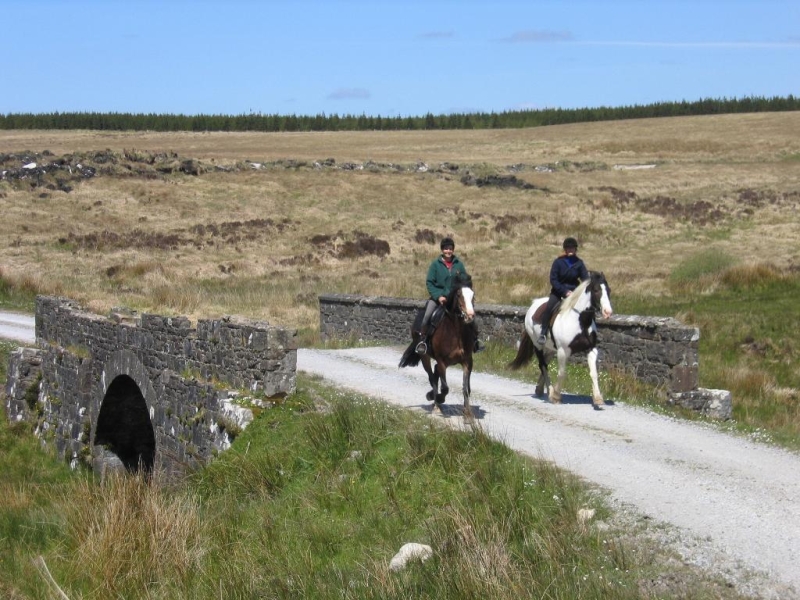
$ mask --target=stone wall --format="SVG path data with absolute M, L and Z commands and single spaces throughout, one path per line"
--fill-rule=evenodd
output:
M 232 439 L 252 418 L 252 411 L 236 403 L 236 398 L 247 394 L 256 403 L 294 392 L 296 384 L 296 331 L 231 316 L 216 320 L 200 320 L 194 329 L 187 317 L 169 317 L 116 310 L 108 318 L 91 313 L 64 298 L 38 297 L 36 305 L 36 349 L 19 349 L 11 355 L 5 403 L 9 419 L 31 421 L 43 444 L 53 446 L 59 456 L 75 464 L 81 461 L 103 470 L 116 457 L 129 469 L 134 460 L 173 472 L 194 468 L 229 446 Z
M 730 393 L 726 405 L 719 407 L 719 394 L 708 394 L 698 387 L 698 346 L 700 335 L 699 328 L 685 325 L 672 318 L 616 315 L 608 319 L 597 319 L 600 351 L 598 365 L 602 370 L 611 367 L 628 372 L 647 383 L 665 388 L 671 402 L 684 405 L 717 418 L 730 418 Z M 320 313 L 320 334 L 322 339 L 354 339 L 394 344 L 406 344 L 410 342 L 410 328 L 418 311 L 423 309 L 425 301 L 382 297 L 370 297 L 342 294 L 327 294 L 319 297 Z M 515 347 L 524 329 L 523 322 L 529 306 L 480 305 L 476 305 L 477 321 L 481 339 Z

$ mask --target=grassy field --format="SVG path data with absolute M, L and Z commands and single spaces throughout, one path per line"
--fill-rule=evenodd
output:
M 701 385 L 733 390 L 735 426 L 790 447 L 800 447 L 800 351 L 793 331 L 800 320 L 800 113 L 782 113 L 628 121 L 519 130 L 286 134 L 185 134 L 13 131 L 0 135 L 0 170 L 13 173 L 0 182 L 0 307 L 31 310 L 35 293 L 66 295 L 103 314 L 115 305 L 194 318 L 238 314 L 298 328 L 303 346 L 319 344 L 317 294 L 339 292 L 424 298 L 423 275 L 442 235 L 450 234 L 473 276 L 479 303 L 525 304 L 547 291 L 546 274 L 564 236 L 578 237 L 586 264 L 607 274 L 617 314 L 669 315 L 701 327 Z M 213 466 L 175 486 L 149 486 L 127 479 L 103 487 L 49 459 L 23 426 L 0 424 L 0 597 L 58 598 L 56 584 L 71 598 L 144 597 L 479 598 L 736 598 L 734 590 L 690 570 L 633 523 L 622 523 L 597 494 L 560 472 L 514 455 L 479 433 L 440 432 L 427 423 L 300 376 L 297 395 L 257 420 Z M 407 540 L 434 545 L 436 557 L 399 574 L 387 570 L 388 559 Z M 658 399 L 657 393 L 617 376 L 603 374 L 606 397 Z M 503 371 L 514 350 L 492 346 L 478 357 L 477 370 Z M 571 392 L 584 393 L 589 377 L 570 375 Z M 4 380 L 9 343 L 0 346 L 0 380 Z M 597 511 L 590 526 L 578 517 L 582 507 Z M 61 165 L 58 170 L 21 169 L 29 163 Z

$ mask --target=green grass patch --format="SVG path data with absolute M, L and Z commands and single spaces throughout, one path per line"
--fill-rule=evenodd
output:
M 692 255 L 676 266 L 670 274 L 668 280 L 669 287 L 676 293 L 689 292 L 705 289 L 718 280 L 722 273 L 737 263 L 735 258 L 721 251 L 711 248 L 699 253 Z
M 261 415 L 212 464 L 181 482 L 147 484 L 139 478 L 125 477 L 103 483 L 67 472 L 66 467 L 38 449 L 34 437 L 13 435 L 4 421 L 0 429 L 0 464 L 4 472 L 0 556 L 0 590 L 6 598 L 47 597 L 53 594 L 35 561 L 39 556 L 67 597 L 94 598 L 381 598 L 640 598 L 640 585 L 661 568 L 651 552 L 635 548 L 630 532 L 595 527 L 595 521 L 614 522 L 601 496 L 548 463 L 528 459 L 489 439 L 479 427 L 457 432 L 417 414 L 324 386 L 319 380 L 300 375 L 297 393 Z M 402 545 L 410 541 L 431 545 L 434 556 L 396 572 L 389 569 L 389 561 Z M 584 522 L 577 514 L 582 507 L 596 510 L 595 520 Z M 713 597 L 700 582 L 695 597 Z
M 739 428 L 746 432 L 769 432 L 772 440 L 792 448 L 800 448 L 800 374 L 796 366 L 800 360 L 800 349 L 794 331 L 800 319 L 800 278 L 786 275 L 767 265 L 736 266 L 716 271 L 717 287 L 711 294 L 692 293 L 645 299 L 615 297 L 615 308 L 619 314 L 645 314 L 675 317 L 685 323 L 698 326 L 701 333 L 699 345 L 701 387 L 731 390 L 733 398 L 733 418 Z

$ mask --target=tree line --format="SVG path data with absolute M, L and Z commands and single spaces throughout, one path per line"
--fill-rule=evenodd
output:
M 207 132 L 212 131 L 242 132 L 247 131 L 277 132 L 400 130 L 493 129 L 534 127 L 582 122 L 697 115 L 789 111 L 800 110 L 800 99 L 790 95 L 786 97 L 758 97 L 703 99 L 691 102 L 662 102 L 644 105 L 570 109 L 552 108 L 484 113 L 452 113 L 435 115 L 428 113 L 423 116 L 381 116 L 324 114 L 310 115 L 286 115 L 253 113 L 238 115 L 204 115 L 78 112 L 24 113 L 0 114 L 0 130 L 21 129 L 81 129 L 114 131 L 131 130 Z

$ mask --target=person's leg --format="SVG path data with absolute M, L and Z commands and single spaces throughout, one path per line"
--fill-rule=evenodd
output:
M 415 349 L 417 354 L 424 355 L 427 351 L 430 334 L 429 330 L 431 317 L 437 305 L 433 300 L 428 299 L 426 303 L 424 316 L 422 322 L 419 332 L 420 338 L 421 338 Z
M 553 309 L 560 299 L 556 294 L 551 293 L 544 311 L 542 317 L 541 332 L 537 341 L 539 346 L 543 346 L 546 344 L 548 331 L 549 331 L 550 321 Z

